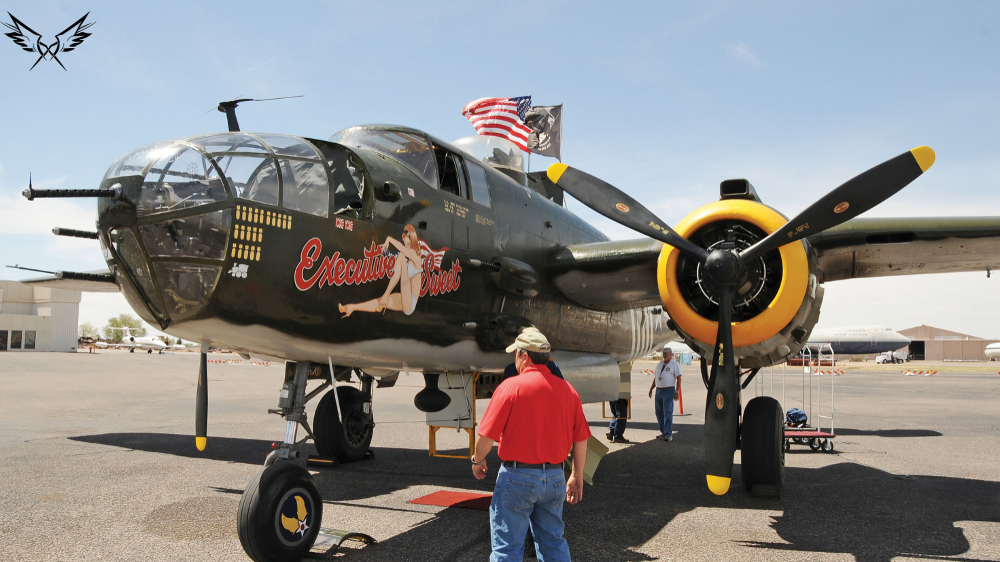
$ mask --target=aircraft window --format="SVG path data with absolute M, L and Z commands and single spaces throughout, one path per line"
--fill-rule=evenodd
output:
M 7 351 L 8 331 L 6 330 L 0 330 L 0 351 Z
M 277 172 L 273 162 L 270 158 L 234 156 L 220 157 L 219 164 L 234 193 L 238 197 L 270 205 L 277 206 L 279 186 Z
M 322 164 L 295 160 L 287 160 L 281 159 L 280 166 L 283 189 L 282 204 L 284 208 L 303 212 L 322 217 L 329 217 L 329 184 L 325 168 Z
M 460 164 L 453 155 L 438 147 L 435 147 L 435 154 L 439 170 L 441 174 L 441 180 L 440 189 L 461 197 L 463 196 L 462 190 L 463 178 L 460 179 L 460 169 L 456 164 Z
M 129 273 L 131 278 L 144 294 L 146 301 L 152 303 L 154 294 L 152 280 L 144 257 L 137 241 L 132 231 L 128 229 L 119 229 L 111 232 L 111 241 Z
M 224 259 L 230 227 L 230 213 L 226 211 L 217 211 L 207 214 L 181 218 L 139 227 L 140 235 L 147 251 L 150 256 L 176 256 Z
M 412 133 L 384 130 L 359 129 L 343 131 L 332 136 L 329 141 L 351 147 L 363 147 L 385 155 L 402 164 L 418 175 L 429 185 L 433 187 L 437 187 L 437 171 L 431 149 L 425 138 Z
M 196 150 L 178 144 L 156 162 L 145 176 L 137 208 L 139 215 L 182 209 L 224 200 L 227 196 L 224 186 L 218 177 L 210 159 Z
M 259 137 L 269 145 L 276 154 L 281 155 L 318 159 L 319 157 L 315 150 L 301 139 L 295 137 L 280 135 L 263 135 Z
M 467 167 L 470 183 L 471 198 L 475 202 L 483 205 L 487 207 L 491 207 L 491 202 L 485 169 L 480 166 L 468 162 Z
M 163 297 L 168 313 L 175 320 L 180 319 L 195 312 L 203 305 L 218 279 L 221 267 L 202 265 L 156 262 L 155 266 Z
M 173 143 L 171 142 L 158 142 L 138 148 L 124 155 L 115 161 L 109 168 L 105 176 L 107 178 L 131 175 L 140 175 L 148 163 L 152 160 L 157 159 L 164 154 Z
M 467 182 L 463 160 L 462 158 L 456 155 L 452 155 L 451 158 L 453 160 L 459 187 L 459 196 L 466 199 L 468 196 Z
M 23 349 L 29 350 L 34 350 L 35 348 L 36 331 L 32 330 L 28 330 L 24 332 L 24 345 Z
M 11 330 L 11 336 L 10 349 L 13 350 L 17 349 L 21 349 L 22 343 L 22 331 L 18 330 Z
M 242 134 L 222 134 L 190 140 L 191 143 L 202 148 L 207 152 L 245 152 L 267 154 L 267 149 L 251 136 Z

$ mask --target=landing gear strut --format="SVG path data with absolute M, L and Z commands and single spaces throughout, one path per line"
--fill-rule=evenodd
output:
M 336 387 L 325 395 L 317 407 L 315 434 L 308 422 L 304 404 L 334 384 L 336 375 L 324 365 L 301 361 L 289 365 L 279 399 L 279 408 L 268 411 L 280 415 L 287 420 L 285 439 L 267 456 L 264 469 L 248 485 L 241 498 L 238 514 L 238 534 L 246 554 L 256 562 L 275 562 L 300 559 L 308 553 L 316 540 L 322 519 L 322 498 L 310 473 L 297 463 L 289 462 L 301 458 L 301 445 L 310 439 L 314 440 L 320 455 L 335 457 L 338 462 L 349 462 L 366 458 L 374 429 L 371 402 L 373 377 L 359 372 L 362 382 L 362 391 L 352 387 Z M 310 379 L 321 379 L 324 383 L 307 394 L 306 385 Z M 300 425 L 307 435 L 301 439 L 296 438 Z M 345 369 L 337 375 L 348 376 L 351 370 Z

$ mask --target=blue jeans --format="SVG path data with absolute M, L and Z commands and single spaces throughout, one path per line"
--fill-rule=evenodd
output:
M 628 399 L 618 399 L 620 400 L 610 401 L 609 403 L 611 415 L 614 416 L 609 425 L 609 432 L 614 437 L 622 437 L 627 426 L 627 419 L 623 419 L 628 415 Z
M 529 526 L 535 541 L 537 560 L 544 562 L 555 562 L 570 561 L 569 545 L 563 536 L 564 526 L 562 519 L 563 504 L 566 494 L 565 477 L 561 466 L 543 469 L 529 469 L 500 467 L 490 508 L 491 541 L 492 547 L 491 562 L 514 560 L 519 562 L 523 559 L 524 542 Z
M 655 405 L 655 413 L 662 436 L 672 436 L 672 419 L 673 415 L 675 387 L 671 387 L 661 388 L 657 387 L 654 397 Z

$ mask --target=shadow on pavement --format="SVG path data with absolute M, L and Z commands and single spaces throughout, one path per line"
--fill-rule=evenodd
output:
M 271 441 L 239 438 L 217 437 L 209 437 L 206 451 L 197 451 L 194 435 L 187 435 L 160 433 L 107 433 L 92 435 L 70 437 L 69 440 L 150 452 L 168 454 L 185 457 L 232 462 L 263 465 L 263 461 L 271 450 Z
M 593 486 L 586 487 L 582 504 L 565 506 L 566 535 L 575 559 L 616 561 L 651 560 L 651 556 L 634 551 L 655 537 L 678 516 L 702 508 L 779 511 L 771 526 L 783 542 L 751 541 L 738 543 L 750 548 L 819 553 L 848 553 L 861 562 L 887 562 L 896 556 L 955 557 L 969 550 L 969 544 L 956 521 L 1000 522 L 1000 483 L 968 479 L 913 475 L 895 475 L 848 461 L 816 469 L 786 467 L 784 496 L 780 499 L 754 499 L 743 490 L 739 465 L 735 466 L 731 491 L 726 496 L 714 496 L 706 489 L 703 466 L 703 436 L 699 426 L 692 426 L 672 443 L 650 441 L 612 451 L 602 461 Z M 326 503 L 403 512 L 421 511 L 399 506 L 399 498 L 362 502 L 418 486 L 436 486 L 491 493 L 499 464 L 494 452 L 487 460 L 491 471 L 483 482 L 473 478 L 467 459 L 431 459 L 425 450 L 377 448 L 375 458 L 321 471 L 315 478 Z M 352 560 L 417 559 L 483 560 L 489 553 L 488 512 L 449 508 L 369 548 L 345 551 L 341 557 Z M 78 441 L 219 461 L 261 464 L 271 442 L 249 439 L 211 438 L 206 452 L 197 452 L 191 435 L 122 433 L 74 437 Z M 324 525 L 365 531 L 363 521 L 324 521 Z
M 933 437 L 942 436 L 943 434 L 935 430 L 919 429 L 898 429 L 876 430 L 861 430 L 845 428 L 836 428 L 835 433 L 839 436 L 875 436 L 891 438 L 910 437 Z

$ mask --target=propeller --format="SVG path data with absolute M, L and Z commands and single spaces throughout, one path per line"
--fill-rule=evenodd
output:
M 207 373 L 207 347 L 203 346 L 200 356 L 200 361 L 199 374 L 196 393 L 196 418 L 195 422 L 196 446 L 199 451 L 204 451 L 207 445 L 208 386 Z
M 726 494 L 730 485 L 740 414 L 739 372 L 733 347 L 732 316 L 733 292 L 750 263 L 770 251 L 841 224 L 875 207 L 909 184 L 933 165 L 936 155 L 929 147 L 921 146 L 882 163 L 849 180 L 824 196 L 787 223 L 755 244 L 741 251 L 719 248 L 710 252 L 680 236 L 645 207 L 617 188 L 593 176 L 560 163 L 551 165 L 546 173 L 550 180 L 593 210 L 622 225 L 669 245 L 705 266 L 706 275 L 715 287 L 719 310 L 718 328 L 708 389 L 705 422 L 705 467 L 708 487 L 716 495 Z

